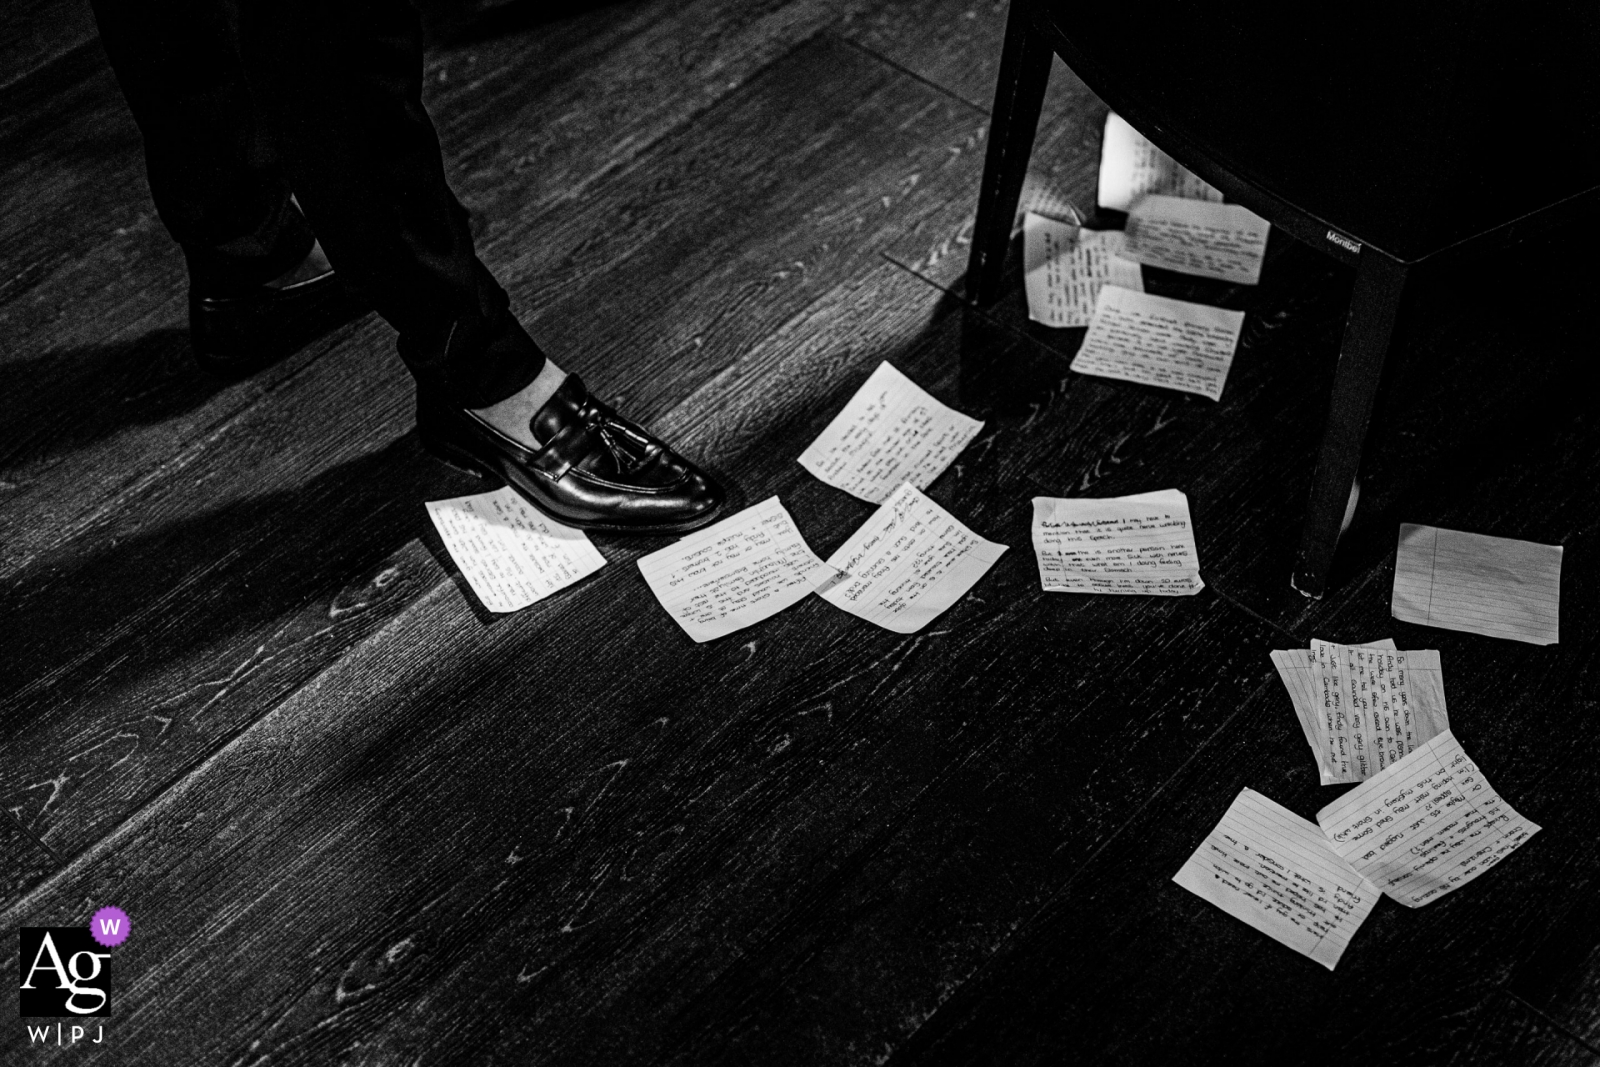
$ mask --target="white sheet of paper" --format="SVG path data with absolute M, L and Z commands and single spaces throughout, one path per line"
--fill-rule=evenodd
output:
M 1400 524 L 1391 611 L 1394 618 L 1407 622 L 1544 645 L 1559 643 L 1561 547 L 1411 524 Z
M 798 458 L 798 462 L 821 481 L 872 503 L 882 503 L 903 481 L 927 489 L 981 430 L 983 423 L 943 405 L 886 361 L 879 366 L 834 419 Z
M 1289 695 L 1298 721 L 1317 765 L 1322 785 L 1336 785 L 1360 780 L 1348 775 L 1341 777 L 1330 758 L 1330 746 L 1326 738 L 1320 694 L 1322 687 L 1316 658 L 1312 649 L 1273 650 L 1271 658 Z M 1449 728 L 1439 656 L 1437 650 L 1413 650 L 1405 653 L 1407 664 L 1406 678 L 1415 740 L 1411 748 L 1419 746 Z M 1391 638 L 1354 647 L 1399 651 Z
M 813 553 L 780 500 L 776 495 L 637 560 L 641 573 L 660 603 L 695 642 L 705 642 L 734 632 L 781 612 L 839 574 Z
M 488 493 L 428 502 L 425 507 L 446 548 L 477 597 L 488 610 L 498 613 L 515 612 L 599 570 L 607 562 L 582 531 L 556 523 L 531 506 L 509 486 Z
M 1031 169 L 1026 173 L 1012 230 L 1013 236 L 1023 228 L 1026 215 L 1031 212 L 1071 225 L 1082 225 L 1083 217 L 1070 196 L 1064 184 L 1047 174 Z
M 1480 769 L 1468 758 L 1450 731 L 1445 731 L 1398 763 L 1354 789 L 1318 812 L 1317 821 L 1336 851 L 1359 873 L 1403 905 L 1419 908 L 1478 876 L 1530 839 L 1541 828 L 1517 813 L 1489 784 Z
M 978 536 L 909 483 L 901 485 L 879 508 L 826 562 L 846 575 L 844 579 L 817 592 L 835 606 L 894 632 L 914 634 L 951 606 L 977 582 L 1008 548 Z
M 1332 970 L 1380 896 L 1379 890 L 1364 880 L 1333 850 L 1318 827 L 1251 789 L 1243 789 L 1215 828 L 1174 877 L 1173 881 L 1283 944 Z
M 1271 224 L 1243 207 L 1175 197 L 1151 195 L 1140 200 L 1131 210 L 1125 229 L 1127 240 L 1125 256 L 1146 265 L 1242 284 L 1258 284 Z
M 1361 782 L 1379 773 L 1449 728 L 1444 702 L 1440 656 L 1436 650 L 1399 651 L 1312 640 L 1309 681 L 1312 692 L 1314 723 L 1324 784 Z
M 1223 200 L 1223 194 L 1164 153 L 1115 113 L 1108 113 L 1104 132 L 1099 172 L 1097 201 L 1102 208 L 1127 212 L 1144 195 L 1154 193 L 1217 202 Z
M 1200 577 L 1188 500 L 1176 489 L 1116 498 L 1033 498 L 1032 537 L 1043 590 L 1065 592 L 1181 596 L 1193 595 L 1205 587 Z
M 1119 231 L 1090 231 L 1030 212 L 1026 217 L 1024 231 L 1025 288 L 1030 320 L 1055 328 L 1083 327 L 1089 324 L 1100 288 L 1108 284 L 1142 292 L 1143 288 L 1141 266 L 1121 256 L 1125 236 Z
M 1214 400 L 1221 398 L 1244 318 L 1244 313 L 1162 297 L 1105 284 L 1099 291 L 1095 311 L 1085 338 L 1070 367 L 1076 372 L 1196 393 Z

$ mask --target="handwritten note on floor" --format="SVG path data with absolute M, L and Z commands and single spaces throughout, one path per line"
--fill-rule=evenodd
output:
M 1219 202 L 1223 199 L 1222 193 L 1179 164 L 1155 146 L 1115 113 L 1108 113 L 1103 138 L 1098 184 L 1098 204 L 1104 208 L 1127 212 L 1144 196 L 1152 193 Z
M 1321 783 L 1329 785 L 1364 781 L 1449 728 L 1439 654 L 1436 650 L 1398 651 L 1392 641 L 1349 646 L 1314 640 L 1310 650 L 1277 650 L 1271 654 L 1317 762 Z
M 981 430 L 983 423 L 945 406 L 885 361 L 878 367 L 838 415 L 800 456 L 798 462 L 821 481 L 872 503 L 883 503 L 900 484 L 906 482 L 925 490 Z
M 661 604 L 695 642 L 704 642 L 732 633 L 769 617 L 794 604 L 839 574 L 814 555 L 778 498 L 774 496 L 638 560 L 641 573 Z
M 1422 906 L 1478 877 L 1530 839 L 1541 828 L 1517 813 L 1491 787 L 1480 770 L 1468 757 L 1449 730 L 1318 812 L 1317 821 L 1339 855 L 1359 873 L 1399 902 L 1413 908 Z
M 1402 621 L 1543 645 L 1559 643 L 1561 547 L 1404 523 L 1400 526 L 1391 614 Z
M 1087 327 L 1094 311 L 1096 298 L 1101 287 L 1108 284 L 1139 291 L 1143 290 L 1141 266 L 1121 256 L 1125 236 L 1119 231 L 1091 231 L 1029 212 L 1024 227 L 1025 290 L 1030 319 L 1052 328 Z
M 1176 489 L 1131 496 L 1095 499 L 1033 498 L 1034 511 L 1032 535 L 1043 589 L 1048 592 L 1064 592 L 1180 596 L 1194 595 L 1202 589 L 1187 497 Z
M 828 560 L 828 565 L 844 573 L 846 578 L 819 591 L 820 596 L 842 609 L 894 632 L 914 634 L 961 598 L 1008 548 L 978 536 L 910 484 L 903 484 Z
M 1157 296 L 1105 284 L 1098 293 L 1095 314 L 1071 368 L 1081 373 L 1180 390 L 1219 400 L 1228 375 L 1245 313 Z
M 1352 938 L 1381 895 L 1342 860 L 1317 827 L 1251 789 L 1242 789 L 1220 822 L 1174 877 L 1174 882 L 1332 971 Z
M 1133 207 L 1126 225 L 1126 256 L 1143 264 L 1237 283 L 1258 284 L 1270 226 L 1268 222 L 1241 206 L 1154 195 L 1142 199 Z
M 474 593 L 488 610 L 499 613 L 517 611 L 599 570 L 607 562 L 583 532 L 554 522 L 532 507 L 508 485 L 490 493 L 426 502 L 426 509 L 445 546 Z

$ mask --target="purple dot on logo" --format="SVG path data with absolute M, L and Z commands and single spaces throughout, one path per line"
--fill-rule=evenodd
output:
M 105 947 L 117 947 L 127 940 L 130 932 L 130 921 L 126 913 L 118 907 L 108 906 L 96 911 L 90 923 L 90 932 L 95 941 Z

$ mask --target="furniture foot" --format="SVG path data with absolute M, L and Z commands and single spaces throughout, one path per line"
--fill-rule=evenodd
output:
M 1362 251 L 1333 383 L 1328 417 L 1315 468 L 1298 557 L 1291 580 L 1292 587 L 1308 597 L 1320 599 L 1325 591 L 1334 553 L 1348 509 L 1353 512 L 1352 495 L 1377 388 L 1392 335 L 1406 278 L 1407 266 L 1373 250 Z

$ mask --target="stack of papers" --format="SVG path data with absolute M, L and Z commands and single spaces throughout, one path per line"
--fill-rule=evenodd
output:
M 1241 792 L 1215 829 L 1173 878 L 1174 882 L 1331 970 L 1382 891 L 1409 908 L 1422 906 L 1478 877 L 1526 842 L 1540 829 L 1499 797 L 1448 730 L 1319 812 L 1315 826 L 1249 789 Z
M 1176 489 L 1123 497 L 1094 499 L 1033 498 L 1034 511 L 1032 533 L 1042 587 L 1045 591 L 1137 595 L 1190 596 L 1205 588 L 1198 572 L 1198 561 L 1187 497 Z
M 1317 764 L 1322 785 L 1363 782 L 1449 729 L 1439 655 L 1435 650 L 1398 651 L 1391 640 L 1352 646 L 1313 640 L 1310 650 L 1277 650 L 1271 654 Z

